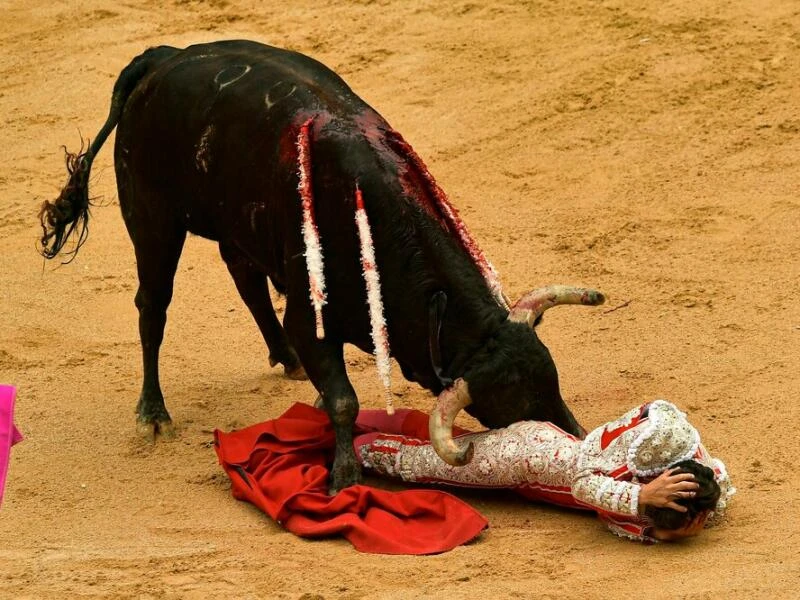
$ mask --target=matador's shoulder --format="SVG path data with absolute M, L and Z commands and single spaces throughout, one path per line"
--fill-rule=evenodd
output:
M 672 464 L 693 457 L 700 444 L 699 434 L 686 418 L 685 414 L 673 404 L 664 400 L 657 400 L 632 409 L 619 418 L 593 430 L 581 444 L 578 466 L 580 471 L 589 470 L 606 474 L 616 478 L 639 476 L 650 476 L 660 473 Z

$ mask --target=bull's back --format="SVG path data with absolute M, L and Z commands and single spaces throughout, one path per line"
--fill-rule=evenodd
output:
M 169 212 L 192 233 L 219 240 L 235 232 L 238 237 L 254 235 L 254 207 L 261 207 L 279 219 L 281 201 L 290 195 L 296 196 L 296 132 L 300 122 L 312 114 L 329 114 L 345 119 L 369 109 L 338 75 L 320 63 L 304 55 L 248 41 L 225 41 L 192 46 L 167 57 L 142 79 L 129 98 L 118 127 L 116 156 L 118 179 L 132 188 L 129 201 L 121 198 L 121 203 L 151 202 L 161 212 Z M 245 226 L 248 219 L 251 225 L 249 234 Z

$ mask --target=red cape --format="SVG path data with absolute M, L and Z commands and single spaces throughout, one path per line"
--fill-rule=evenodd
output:
M 488 526 L 487 520 L 473 508 L 458 498 L 439 490 L 407 490 L 395 492 L 359 485 L 347 488 L 332 498 L 327 495 L 329 471 L 327 465 L 333 461 L 334 434 L 326 412 L 298 402 L 279 418 L 229 433 L 215 431 L 215 448 L 220 462 L 230 478 L 234 497 L 254 504 L 291 532 L 302 537 L 315 538 L 343 535 L 360 551 L 370 553 L 422 555 L 444 552 L 475 538 Z

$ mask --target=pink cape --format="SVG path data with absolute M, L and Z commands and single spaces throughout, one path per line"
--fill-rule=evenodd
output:
M 15 426 L 13 421 L 14 403 L 16 394 L 16 390 L 13 386 L 0 385 L 0 506 L 2 502 L 8 468 L 11 447 L 23 439 L 22 436 Z
M 233 497 L 254 504 L 288 530 L 301 537 L 318 538 L 340 535 L 348 539 L 357 550 L 370 553 L 422 555 L 447 551 L 477 537 L 488 525 L 486 519 L 465 502 L 445 492 L 437 490 L 407 490 L 394 492 L 361 485 L 349 487 L 333 497 L 327 495 L 329 464 L 333 460 L 334 436 L 327 414 L 323 411 L 298 402 L 279 418 L 229 433 L 215 431 L 215 446 L 219 461 L 231 480 Z

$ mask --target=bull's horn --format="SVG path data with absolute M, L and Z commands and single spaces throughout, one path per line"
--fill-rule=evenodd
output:
M 593 306 L 603 304 L 606 298 L 601 292 L 591 289 L 559 285 L 551 285 L 531 291 L 525 295 L 513 306 L 509 315 L 509 320 L 527 323 L 531 328 L 545 310 L 560 304 L 579 304 Z
M 455 419 L 458 413 L 471 402 L 467 384 L 463 379 L 457 379 L 453 385 L 441 392 L 437 399 L 436 404 L 429 417 L 429 429 L 432 445 L 437 454 L 447 463 L 453 466 L 462 466 L 468 464 L 472 459 L 474 452 L 474 446 L 471 441 L 465 448 L 460 448 L 454 440 L 452 430 Z

